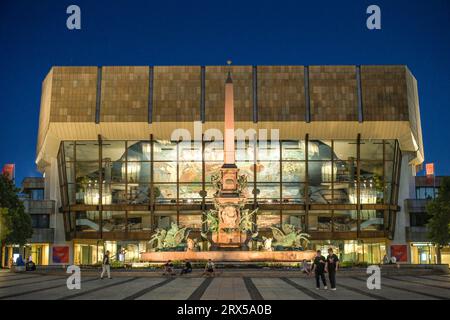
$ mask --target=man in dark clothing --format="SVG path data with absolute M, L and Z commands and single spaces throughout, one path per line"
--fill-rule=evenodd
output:
M 111 252 L 107 251 L 106 252 L 104 255 L 102 263 L 102 272 L 100 278 L 101 279 L 103 279 L 105 272 L 106 272 L 109 279 L 111 279 L 110 270 L 110 253 Z
M 339 263 L 339 259 L 336 254 L 333 253 L 333 249 L 329 247 L 328 251 L 327 262 L 327 268 L 329 276 L 329 278 L 331 286 L 331 290 L 336 290 L 336 273 L 338 269 Z
M 187 274 L 187 273 L 191 273 L 192 271 L 192 266 L 190 262 L 189 261 L 185 261 L 185 264 L 182 270 L 181 271 L 180 275 Z
M 313 266 L 311 272 L 315 271 L 314 272 L 316 281 L 316 289 L 320 289 L 320 279 L 322 280 L 324 287 L 324 289 L 327 289 L 327 285 L 325 276 L 324 274 L 326 270 L 326 261 L 325 257 L 321 255 L 321 251 L 317 249 L 317 253 L 315 259 L 314 257 Z

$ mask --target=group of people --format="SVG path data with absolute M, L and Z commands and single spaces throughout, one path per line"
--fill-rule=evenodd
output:
M 301 271 L 309 275 L 315 274 L 316 285 L 316 289 L 320 289 L 320 282 L 323 282 L 324 289 L 328 289 L 325 273 L 328 273 L 328 278 L 331 286 L 331 290 L 336 290 L 336 276 L 339 266 L 339 258 L 334 253 L 332 248 L 328 248 L 328 255 L 326 258 L 322 255 L 321 250 L 317 250 L 316 255 L 310 268 L 307 261 L 303 260 L 301 267 Z M 111 279 L 110 268 L 110 252 L 106 250 L 102 263 L 102 272 L 100 277 L 102 280 L 106 272 L 109 279 Z M 203 275 L 209 276 L 213 276 L 216 274 L 214 262 L 210 258 L 206 264 L 204 270 Z M 174 265 L 170 259 L 165 263 L 163 275 L 176 275 Z M 180 275 L 188 274 L 192 272 L 192 265 L 190 261 L 184 260 Z
M 212 260 L 210 259 L 209 259 L 205 266 L 204 270 L 203 275 L 208 276 L 214 276 L 215 274 L 215 266 Z M 176 275 L 175 269 L 173 264 L 171 260 L 168 260 L 164 266 L 164 271 L 163 275 Z M 181 275 L 187 274 L 192 272 L 192 265 L 188 260 L 184 260 L 183 262 L 184 264 L 180 274 Z
M 325 273 L 328 273 L 328 276 L 332 291 L 336 290 L 336 274 L 338 270 L 339 266 L 339 259 L 335 253 L 334 255 L 333 249 L 329 247 L 328 251 L 328 255 L 326 258 L 322 255 L 321 250 L 317 250 L 316 255 L 310 269 L 306 260 L 303 260 L 301 268 L 302 272 L 310 275 L 314 274 L 316 282 L 316 289 L 320 289 L 320 282 L 322 281 L 324 289 L 328 289 Z
M 10 268 L 15 268 L 13 269 L 17 272 L 26 271 L 35 271 L 36 269 L 36 265 L 33 261 L 31 256 L 30 256 L 25 263 L 24 259 L 23 259 L 21 254 L 19 254 L 15 262 L 12 257 L 10 260 Z

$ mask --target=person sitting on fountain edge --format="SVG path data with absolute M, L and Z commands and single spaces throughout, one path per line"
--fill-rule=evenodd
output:
M 203 274 L 208 276 L 213 275 L 214 277 L 215 273 L 215 266 L 211 259 L 210 258 L 205 266 L 205 270 Z
M 175 275 L 174 266 L 171 260 L 168 260 L 166 264 L 164 266 L 164 271 L 163 275 Z
M 183 262 L 185 263 L 183 269 L 181 271 L 180 275 L 187 274 L 187 273 L 191 273 L 192 271 L 192 266 L 190 262 L 186 260 Z

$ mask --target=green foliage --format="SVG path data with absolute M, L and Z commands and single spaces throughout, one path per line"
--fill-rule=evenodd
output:
M 5 176 L 0 174 L 0 208 L 3 208 L 1 223 L 6 225 L 2 226 L 2 230 L 5 230 L 5 235 L 4 239 L 0 239 L 4 241 L 8 244 L 13 244 L 24 245 L 27 241 L 27 239 L 31 238 L 33 230 L 32 231 L 31 217 L 27 214 L 25 212 L 23 204 L 18 198 L 17 193 L 20 190 Z
M 450 221 L 450 177 L 444 177 L 442 180 L 440 190 L 437 198 L 429 202 L 426 209 L 428 214 L 430 218 L 427 225 L 428 229 L 428 236 L 432 242 L 441 247 L 450 244 L 450 227 L 449 229 Z
M 1 242 L 5 241 L 7 237 L 10 233 L 10 229 L 9 228 L 10 224 L 9 220 L 8 209 L 6 208 L 0 208 L 0 242 Z

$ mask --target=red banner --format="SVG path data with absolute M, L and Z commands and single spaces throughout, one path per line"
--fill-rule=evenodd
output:
M 69 247 L 67 246 L 54 246 L 52 249 L 52 257 L 53 263 L 59 264 L 58 263 L 64 264 L 68 264 L 69 262 Z
M 6 164 L 3 166 L 2 173 L 2 174 L 7 176 L 10 180 L 12 180 L 14 179 L 15 171 L 15 165 L 13 164 Z
M 406 262 L 408 261 L 407 256 L 407 245 L 391 245 L 391 256 L 395 257 L 397 262 Z
M 433 176 L 434 174 L 434 163 L 427 163 L 426 166 L 426 175 L 429 176 Z

